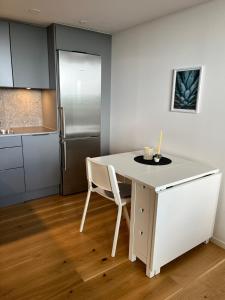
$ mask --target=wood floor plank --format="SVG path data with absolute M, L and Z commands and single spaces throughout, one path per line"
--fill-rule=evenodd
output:
M 73 224 L 74 220 L 81 222 L 80 221 L 84 204 L 80 205 L 80 202 L 74 204 L 74 207 L 68 209 L 61 208 L 61 210 L 56 211 L 52 211 L 46 215 L 46 211 L 37 211 L 30 216 L 29 215 L 25 217 L 21 220 L 16 220 L 12 219 L 10 223 L 8 222 L 0 225 L 0 234 L 1 238 L 0 240 L 0 244 L 10 242 L 17 238 L 17 239 L 21 239 L 21 238 L 31 234 L 32 235 L 36 234 L 42 231 L 46 231 L 49 226 L 58 228 L 60 225 Z M 115 208 L 112 204 L 105 201 L 104 202 L 92 201 L 90 205 L 89 213 L 93 211 L 91 210 L 95 210 L 95 215 L 97 216 L 96 210 L 100 209 L 104 209 L 104 207 L 109 206 L 115 209 Z M 12 231 L 14 234 L 11 234 Z M 17 232 L 17 236 L 15 233 Z
M 128 261 L 115 268 L 93 279 L 78 286 L 71 287 L 71 289 L 66 290 L 56 298 L 57 300 L 62 299 L 80 299 L 85 300 L 90 299 L 94 300 L 117 299 L 149 299 L 156 300 L 163 299 L 178 289 L 178 285 L 168 276 L 160 276 L 160 278 L 155 278 L 151 280 L 143 275 L 145 271 L 144 265 L 139 261 L 132 263 Z
M 216 265 L 225 259 L 225 251 L 217 246 L 211 243 L 206 245 L 202 244 L 183 255 L 165 266 L 162 269 L 163 272 L 170 274 L 171 278 L 184 287 L 203 275 L 213 268 Z
M 128 261 L 128 245 L 129 235 L 125 220 L 122 220 L 116 258 L 110 257 L 117 210 L 115 205 L 99 196 L 92 196 L 85 225 L 84 232 L 80 234 L 79 229 L 86 193 L 76 195 L 64 197 L 60 196 L 54 196 L 0 209 L 0 300 L 52 299 L 56 300 L 73 299 L 77 300 L 118 299 L 126 300 L 147 299 L 153 300 L 163 299 L 204 299 L 205 295 L 211 299 L 225 299 L 224 285 L 225 251 L 217 246 L 210 243 L 206 245 L 201 245 L 162 268 L 161 274 L 152 279 L 145 277 L 145 265 L 139 261 L 132 263 Z
M 18 213 L 17 211 L 17 207 L 15 207 L 15 211 L 12 211 L 11 215 L 7 213 L 7 214 L 3 213 L 0 209 L 0 225 L 2 226 L 7 225 L 5 226 L 13 225 L 12 221 L 21 222 L 26 221 L 26 223 L 30 220 L 37 215 L 39 215 L 43 218 L 44 217 L 53 216 L 53 215 L 61 212 L 62 213 L 70 210 L 71 209 L 76 208 L 81 214 L 84 206 L 85 197 L 82 197 L 82 198 L 67 202 L 68 201 L 60 201 L 60 203 L 56 200 L 53 206 L 53 204 L 46 206 L 41 207 L 37 209 L 33 207 L 32 203 L 28 203 L 24 205 L 25 209 L 20 209 Z M 92 197 L 90 203 L 89 209 L 91 210 L 93 206 L 94 207 L 100 207 L 104 205 L 110 205 L 110 202 L 106 202 L 104 199 L 99 197 L 97 198 Z
M 175 294 L 174 296 L 169 299 L 174 300 L 191 300 L 193 299 L 198 300 L 203 299 L 224 300 L 225 298 L 225 260 L 215 268 L 213 268 L 211 272 L 208 272 L 197 280 L 196 280 L 185 288 L 176 293 Z

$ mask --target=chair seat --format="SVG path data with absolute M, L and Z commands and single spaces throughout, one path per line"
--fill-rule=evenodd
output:
M 125 204 L 130 202 L 131 194 L 131 185 L 126 183 L 118 183 L 119 188 L 120 192 L 120 196 L 121 198 L 122 204 Z M 107 191 L 102 189 L 98 187 L 97 187 L 93 189 L 93 190 L 98 193 L 104 197 L 105 197 L 113 201 L 115 201 L 113 193 L 111 191 Z

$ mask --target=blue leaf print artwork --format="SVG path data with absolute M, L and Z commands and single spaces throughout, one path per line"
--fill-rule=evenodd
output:
M 176 76 L 175 92 L 174 107 L 176 109 L 192 110 L 196 110 L 198 94 L 200 75 L 200 69 L 196 69 L 198 70 L 177 71 Z

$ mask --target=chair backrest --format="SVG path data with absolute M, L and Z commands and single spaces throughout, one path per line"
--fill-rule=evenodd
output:
M 114 196 L 115 201 L 119 206 L 121 203 L 121 199 L 118 184 L 114 167 L 110 165 L 105 165 L 98 163 L 94 161 L 91 158 L 87 157 L 86 160 L 87 176 L 89 188 L 93 189 L 92 188 L 92 183 L 103 190 L 110 191 L 112 192 Z

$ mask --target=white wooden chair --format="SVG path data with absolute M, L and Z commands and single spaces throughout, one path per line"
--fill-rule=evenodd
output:
M 81 223 L 80 228 L 80 232 L 84 231 L 83 230 L 90 198 L 91 192 L 95 192 L 108 199 L 115 202 L 118 207 L 118 211 L 112 249 L 111 256 L 114 257 L 116 252 L 117 243 L 122 213 L 122 211 L 126 220 L 129 229 L 129 216 L 126 204 L 130 202 L 131 198 L 131 188 L 130 184 L 122 183 L 118 183 L 114 167 L 110 165 L 103 165 L 95 162 L 90 158 L 86 158 L 86 162 L 88 185 L 88 191 L 84 209 Z

